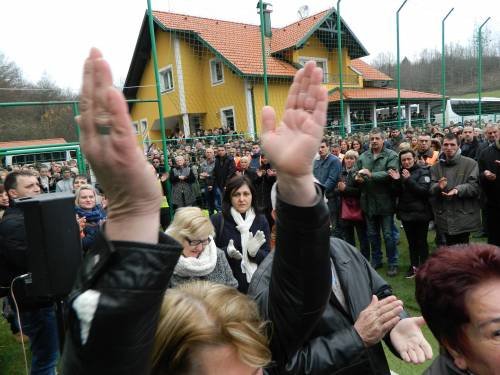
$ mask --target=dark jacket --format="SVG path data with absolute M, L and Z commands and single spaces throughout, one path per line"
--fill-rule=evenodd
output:
M 231 178 L 235 174 L 236 166 L 234 160 L 231 156 L 225 155 L 222 159 L 218 154 L 215 158 L 215 166 L 213 172 L 215 184 L 216 188 L 217 187 L 221 190 L 223 190 L 226 184 L 227 180 Z
M 361 192 L 361 206 L 364 212 L 367 216 L 382 215 L 393 215 L 395 211 L 395 201 L 393 193 L 391 189 L 392 180 L 388 174 L 389 169 L 399 170 L 398 154 L 388 148 L 384 147 L 380 153 L 374 158 L 373 152 L 370 149 L 362 154 L 357 161 L 356 168 L 358 171 L 364 168 L 370 170 L 372 176 L 365 179 L 364 183 L 360 184 Z
M 271 194 L 271 190 L 273 185 L 276 181 L 276 176 L 268 176 L 266 172 L 268 169 L 272 169 L 271 164 L 265 164 L 261 166 L 262 173 L 262 177 L 257 176 L 254 184 L 257 194 L 257 206 L 264 211 L 272 209 Z
M 234 276 L 238 282 L 238 290 L 247 294 L 248 284 L 246 278 L 241 269 L 241 261 L 227 256 L 227 246 L 230 240 L 233 239 L 234 245 L 238 251 L 242 252 L 241 241 L 241 235 L 236 227 L 236 223 L 231 215 L 225 216 L 221 213 L 219 213 L 210 217 L 215 230 L 215 242 L 218 248 L 224 251 Z M 270 238 L 271 238 L 269 225 L 264 215 L 257 214 L 250 228 L 250 232 L 254 235 L 259 230 L 263 231 L 267 242 L 261 246 L 255 257 L 248 256 L 250 261 L 259 265 L 270 252 Z
M 29 272 L 28 263 L 28 246 L 27 244 L 23 210 L 11 203 L 11 205 L 6 211 L 0 223 L 0 263 L 4 265 L 0 267 L 5 269 L 0 285 L 7 284 L 10 286 L 10 281 L 15 277 Z M 17 281 L 14 285 L 14 292 L 20 311 L 31 311 L 45 307 L 52 306 L 53 302 L 46 298 L 27 296 L 23 281 Z
M 320 194 L 314 207 L 293 207 L 277 199 L 277 246 L 269 261 L 265 259 L 254 275 L 248 293 L 258 304 L 263 319 L 273 322 L 269 329 L 271 337 L 270 347 L 275 365 L 266 370 L 266 374 L 281 374 L 280 370 L 305 343 L 320 320 L 327 305 L 331 290 L 331 271 L 329 259 L 329 212 Z
M 493 144 L 483 150 L 479 156 L 478 160 L 480 183 L 488 206 L 494 207 L 500 210 L 500 166 L 494 162 L 496 160 L 500 160 L 500 146 L 496 144 Z M 487 180 L 484 176 L 484 170 L 488 170 L 497 176 L 494 181 Z
M 462 370 L 456 367 L 452 358 L 446 353 L 441 353 L 433 362 L 430 367 L 425 370 L 424 375 L 466 375 L 471 373 Z
M 394 181 L 394 189 L 398 197 L 396 213 L 398 218 L 403 221 L 429 221 L 433 218 L 431 207 L 429 203 L 429 192 L 431 180 L 430 171 L 428 167 L 415 164 L 409 171 L 411 176 L 406 180 L 401 176 L 399 180 Z
M 160 234 L 159 245 L 129 242 L 109 242 L 100 234 L 94 248 L 85 259 L 68 304 L 70 307 L 77 296 L 89 289 L 98 290 L 101 295 L 90 329 L 87 343 L 83 346 L 80 334 L 80 321 L 71 306 L 69 310 L 67 337 L 62 360 L 62 373 L 74 375 L 149 375 L 152 346 L 159 312 L 164 293 L 181 251 L 179 244 L 164 234 Z M 277 230 L 280 237 L 273 266 L 273 282 L 268 287 L 266 301 L 258 300 L 274 328 L 270 341 L 273 360 L 279 366 L 303 344 L 305 338 L 321 316 L 327 303 L 331 285 L 331 276 L 328 258 L 328 236 L 329 230 L 328 211 L 319 192 L 316 205 L 312 207 L 293 207 L 277 199 L 278 222 Z
M 480 144 L 476 137 L 474 137 L 472 142 L 468 143 L 464 141 L 462 141 L 460 147 L 462 155 L 473 159 L 477 160 L 478 155 L 479 157 L 478 151 Z
M 366 349 L 364 344 L 354 328 L 354 323 L 361 312 L 369 305 L 374 294 L 382 297 L 392 294 L 391 289 L 356 249 L 344 241 L 331 236 L 330 241 L 328 259 L 323 260 L 327 265 L 331 273 L 331 261 L 337 272 L 349 311 L 345 311 L 329 288 L 329 302 L 316 325 L 309 332 L 306 339 L 298 350 L 289 357 L 285 367 L 269 373 L 278 374 L 345 374 L 353 375 L 390 374 L 384 351 L 380 343 Z M 256 299 L 265 319 L 269 314 L 269 289 L 274 281 L 276 275 L 275 270 L 278 253 L 272 253 L 261 265 L 254 275 L 249 291 L 249 295 Z M 299 285 L 293 274 L 285 274 L 278 280 L 285 285 Z M 285 313 L 292 314 L 296 308 L 291 308 Z M 392 348 L 388 335 L 386 343 Z M 314 279 L 316 275 L 309 275 Z M 288 333 L 293 336 L 293 331 Z
M 361 194 L 361 190 L 358 184 L 355 180 L 356 171 L 353 167 L 350 171 L 345 170 L 347 169 L 343 165 L 340 180 L 344 182 L 346 186 L 344 191 L 339 191 L 337 187 L 335 190 L 336 195 L 343 197 L 351 197 L 360 198 Z
M 435 222 L 440 231 L 450 235 L 454 235 L 479 230 L 481 226 L 479 198 L 480 193 L 479 182 L 479 172 L 477 162 L 470 158 L 462 156 L 459 149 L 455 155 L 449 162 L 442 153 L 438 162 L 430 168 L 431 174 L 430 201 L 434 212 Z M 455 188 L 458 190 L 458 194 L 450 198 L 442 195 L 442 192 L 438 185 L 438 180 L 443 177 L 447 177 L 447 186 L 445 190 L 447 192 Z
M 158 245 L 119 241 L 113 242 L 107 241 L 103 234 L 99 233 L 94 247 L 87 255 L 77 277 L 74 288 L 68 299 L 68 325 L 60 373 L 71 375 L 146 375 L 150 373 L 152 348 L 160 309 L 166 288 L 182 249 L 178 243 L 161 232 Z M 101 293 L 86 343 L 82 344 L 80 322 L 75 310 L 71 307 L 77 296 L 90 289 Z

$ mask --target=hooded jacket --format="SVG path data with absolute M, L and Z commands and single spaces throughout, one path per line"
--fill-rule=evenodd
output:
M 480 229 L 481 225 L 479 195 L 480 197 L 479 176 L 479 171 L 477 162 L 470 158 L 461 155 L 460 149 L 458 149 L 455 155 L 448 161 L 443 153 L 440 155 L 439 162 L 431 167 L 431 184 L 430 191 L 431 197 L 430 201 L 434 212 L 435 222 L 441 232 L 451 235 L 455 235 L 468 232 L 473 232 Z M 447 178 L 447 186 L 444 192 L 448 192 L 454 188 L 458 191 L 457 195 L 450 197 L 442 196 L 442 190 L 439 188 L 438 181 L 443 177 Z

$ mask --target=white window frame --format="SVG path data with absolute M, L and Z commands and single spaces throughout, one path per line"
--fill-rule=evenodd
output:
M 318 62 L 323 63 L 324 68 L 323 71 L 323 79 L 322 83 L 329 83 L 328 58 L 314 57 L 300 56 L 299 59 L 299 64 L 304 65 L 307 61 L 311 61 L 312 60 Z
M 173 92 L 175 88 L 174 83 L 174 79 L 173 68 L 172 64 L 169 65 L 164 67 L 159 70 L 160 80 L 160 87 L 161 93 Z M 170 71 L 171 77 L 171 87 L 166 87 L 165 84 L 165 75 L 169 73 L 167 72 Z
M 143 136 L 148 133 L 148 119 L 146 118 L 142 118 L 144 119 L 140 119 L 140 120 L 138 123 L 138 128 L 139 134 L 143 135 Z
M 135 135 L 139 135 L 139 130 L 138 125 L 139 125 L 138 121 L 133 121 L 132 124 L 133 130 Z
M 230 106 L 226 107 L 220 108 L 220 115 L 221 127 L 226 129 L 230 129 L 225 121 L 225 118 L 224 111 L 231 110 L 232 110 L 233 114 L 234 129 L 232 130 L 236 131 L 237 129 L 236 115 L 234 106 Z
M 212 86 L 216 86 L 224 83 L 224 65 L 221 59 L 216 57 L 209 60 L 209 64 L 210 78 Z M 215 73 L 212 68 L 212 66 L 213 62 L 222 64 L 221 65 L 222 79 L 218 81 L 214 81 L 214 73 L 216 74 L 216 70 Z

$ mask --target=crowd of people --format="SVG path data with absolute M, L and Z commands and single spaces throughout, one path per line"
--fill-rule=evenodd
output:
M 136 144 L 123 97 L 112 86 L 110 68 L 94 48 L 85 62 L 80 123 L 81 146 L 97 177 L 97 187 L 77 171 L 75 161 L 44 166 L 15 166 L 2 173 L 1 200 L 5 213 L 0 223 L 0 286 L 5 287 L 29 271 L 22 209 L 16 208 L 15 199 L 53 192 L 75 193 L 75 224 L 79 226 L 84 261 L 68 301 L 67 332 L 60 368 L 66 374 L 390 374 L 382 340 L 401 360 L 417 364 L 433 358 L 432 350 L 420 328 L 427 321 L 443 350 L 427 373 L 432 374 L 493 374 L 498 365 L 498 308 L 494 302 L 500 287 L 500 242 L 494 229 L 499 213 L 500 134 L 495 123 L 478 130 L 471 123 L 448 128 L 396 129 L 377 129 L 342 139 L 324 130 L 328 94 L 321 84 L 323 72 L 311 62 L 296 74 L 279 129 L 272 107 L 262 109 L 263 131 L 260 141 L 249 141 L 238 135 L 201 138 L 191 143 L 181 137 L 169 146 L 168 158 L 154 145 L 143 156 Z M 23 296 L 18 285 L 5 301 L 8 309 L 15 312 L 14 293 L 18 300 L 19 317 L 9 316 L 13 332 L 21 329 L 29 338 L 32 354 L 32 374 L 56 374 L 59 346 L 53 301 Z M 399 228 L 398 218 L 409 242 L 410 267 L 404 276 L 416 277 L 417 297 L 424 317 L 410 317 L 388 283 L 376 272 L 383 266 L 382 237 L 386 248 L 387 276 L 395 278 L 399 270 Z M 443 247 L 429 258 L 427 235 L 432 225 L 436 232 L 436 244 Z M 471 233 L 484 230 L 490 245 L 468 245 Z

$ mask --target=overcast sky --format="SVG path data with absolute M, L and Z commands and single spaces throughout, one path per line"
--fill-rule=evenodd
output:
M 60 86 L 78 90 L 81 82 L 81 69 L 83 61 L 91 46 L 99 47 L 111 63 L 116 82 L 125 79 L 147 4 L 146 0 L 1 0 L 0 5 L 0 51 L 21 67 L 27 79 L 36 82 L 45 73 Z M 400 14 L 400 31 L 401 57 L 406 56 L 410 58 L 424 48 L 441 48 L 441 20 L 451 8 L 456 8 L 446 22 L 446 41 L 467 43 L 476 29 L 490 15 L 488 26 L 495 36 L 500 37 L 500 0 L 409 0 Z M 391 52 L 396 55 L 395 12 L 403 0 L 344 0 L 341 4 L 341 15 L 371 55 L 368 61 L 381 52 Z M 259 22 L 256 10 L 257 0 L 152 0 L 152 9 L 255 24 Z M 336 1 L 320 0 L 273 0 L 272 26 L 279 27 L 298 20 L 297 10 L 303 5 L 309 5 L 310 15 L 336 5 Z

